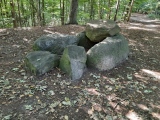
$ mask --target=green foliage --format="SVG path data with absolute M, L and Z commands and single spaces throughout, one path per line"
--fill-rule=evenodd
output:
M 0 28 L 4 28 L 8 27 L 9 28 L 14 26 L 14 19 L 16 22 L 16 27 L 23 27 L 34 26 L 41 25 L 39 26 L 46 25 L 58 25 L 60 24 L 63 17 L 64 16 L 64 22 L 67 23 L 68 21 L 71 3 L 70 1 L 66 0 L 64 0 L 64 3 L 63 2 L 63 0 L 59 1 L 60 0 L 41 0 L 40 2 L 36 2 L 33 0 L 13 0 L 13 5 L 11 5 L 10 0 L 6 0 L 6 2 L 2 1 L 0 4 Z M 85 24 L 85 22 L 91 19 L 108 19 L 107 15 L 108 16 L 110 16 L 110 19 L 113 19 L 115 15 L 116 10 L 117 0 L 110 0 L 110 4 L 109 1 L 101 0 L 79 0 L 79 2 L 77 20 L 79 24 Z M 149 15 L 149 17 L 155 18 L 159 18 L 160 10 L 160 2 L 157 0 L 135 0 L 133 8 L 133 12 L 137 12 L 150 14 Z M 120 0 L 120 3 L 117 15 L 117 20 L 123 20 L 125 13 L 126 15 L 126 10 L 130 7 L 129 4 L 130 0 Z M 64 11 L 63 16 L 62 15 L 63 4 L 64 4 Z

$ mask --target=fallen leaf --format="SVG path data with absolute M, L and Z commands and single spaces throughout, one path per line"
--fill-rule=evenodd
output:
M 50 106 L 50 108 L 54 108 L 58 106 L 60 103 L 60 101 L 55 101 L 54 103 L 50 104 L 49 108 Z
M 33 110 L 33 109 L 32 105 L 26 105 L 24 106 L 26 110 Z
M 127 74 L 127 78 L 128 80 L 132 80 L 133 79 L 132 74 Z
M 145 91 L 143 92 L 148 94 L 154 91 L 151 90 L 143 90 Z
M 69 101 L 62 101 L 62 104 L 67 106 L 71 106 L 71 102 Z
M 8 116 L 4 116 L 3 120 L 10 120 L 12 115 L 6 115 Z
M 49 90 L 51 91 L 48 91 L 48 95 L 55 95 L 54 91 L 53 90 Z
M 66 115 L 64 116 L 65 120 L 68 120 L 70 118 Z
M 57 76 L 59 78 L 63 77 L 58 73 Z

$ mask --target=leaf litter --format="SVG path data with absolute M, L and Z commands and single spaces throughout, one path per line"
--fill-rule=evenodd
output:
M 45 27 L 38 28 L 36 27 L 29 30 L 20 30 L 8 29 L 10 34 L 4 38 L 5 40 L 0 41 L 1 46 L 4 46 L 1 53 L 2 59 L 0 60 L 2 68 L 0 70 L 0 103 L 0 119 L 4 120 L 15 119 L 27 119 L 25 120 L 36 119 L 42 120 L 45 119 L 61 119 L 68 120 L 72 119 L 77 120 L 90 120 L 88 119 L 99 120 L 101 119 L 106 120 L 130 119 L 129 114 L 137 114 L 142 119 L 159 119 L 157 114 L 160 114 L 160 108 L 154 107 L 160 104 L 160 83 L 151 79 L 151 78 L 140 73 L 141 69 L 151 69 L 157 71 L 159 70 L 158 65 L 160 64 L 159 59 L 158 52 L 160 41 L 153 38 L 160 35 L 159 33 L 143 30 L 127 29 L 132 25 L 120 23 L 122 30 L 122 34 L 129 39 L 129 43 L 132 53 L 129 57 L 128 61 L 109 71 L 104 72 L 100 72 L 93 70 L 87 70 L 81 81 L 77 84 L 72 84 L 69 77 L 65 74 L 61 74 L 61 71 L 54 69 L 41 77 L 34 76 L 25 71 L 23 64 L 24 56 L 30 51 L 31 51 L 34 40 L 43 34 L 47 34 L 42 30 L 49 29 Z M 65 33 L 73 30 L 80 32 L 84 30 L 84 27 L 80 26 L 69 26 L 55 26 L 49 30 Z M 151 40 L 148 42 L 143 38 L 139 37 L 142 35 L 147 37 Z M 147 109 L 147 106 L 150 112 L 146 113 L 143 108 Z M 11 47 L 14 43 L 21 47 Z M 23 40 L 24 37 L 31 42 L 27 42 Z M 14 56 L 11 54 L 14 53 Z M 23 49 L 19 49 L 23 47 Z

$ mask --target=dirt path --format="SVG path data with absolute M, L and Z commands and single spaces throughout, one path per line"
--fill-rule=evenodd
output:
M 145 24 L 160 24 L 160 20 L 155 20 L 148 17 L 147 15 L 143 14 L 133 13 L 130 19 L 130 21 L 135 22 L 137 22 Z
M 139 120 L 156 120 L 160 119 L 160 81 L 159 77 L 160 71 L 160 26 L 159 21 L 152 21 L 144 16 L 139 18 L 133 15 L 133 21 L 129 23 L 118 23 L 122 30 L 121 33 L 129 40 L 130 54 L 128 61 L 109 71 L 104 72 L 100 72 L 93 70 L 88 70 L 78 85 L 71 84 L 67 75 L 63 74 L 57 68 L 40 77 L 33 76 L 25 71 L 23 64 L 25 55 L 32 50 L 33 42 L 39 37 L 45 34 L 57 32 L 67 34 L 74 34 L 84 30 L 84 26 L 65 26 L 45 27 L 41 27 L 17 29 L 0 29 L 0 104 L 0 119 L 5 120 L 45 120 L 43 119 L 52 120 Z

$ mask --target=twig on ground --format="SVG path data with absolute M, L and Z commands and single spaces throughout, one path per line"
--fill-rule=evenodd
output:
M 0 38 L 2 36 L 5 36 L 9 34 L 9 32 L 8 32 L 4 34 L 0 34 Z

